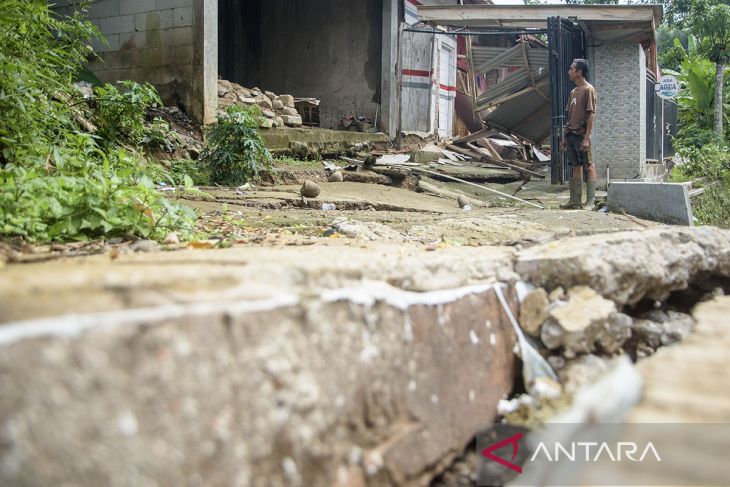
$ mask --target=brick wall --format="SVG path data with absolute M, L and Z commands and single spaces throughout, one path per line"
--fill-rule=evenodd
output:
M 108 42 L 93 41 L 92 45 L 102 59 L 91 62 L 90 69 L 103 81 L 113 81 L 129 79 L 141 82 L 146 81 L 156 85 L 166 105 L 178 105 L 192 113 L 199 112 L 196 102 L 200 97 L 195 91 L 194 68 L 195 60 L 195 4 L 197 0 L 100 0 L 90 5 L 89 18 L 100 30 Z M 71 0 L 54 1 L 60 13 L 67 13 L 73 10 L 78 2 Z
M 645 83 L 646 70 L 643 50 L 639 44 L 624 42 L 604 42 L 593 49 L 593 83 L 597 91 L 598 103 L 593 142 L 594 149 L 593 153 L 599 179 L 606 180 L 606 165 L 610 164 L 610 179 L 631 179 L 641 174 L 645 159 L 646 144 L 645 121 L 646 88 Z

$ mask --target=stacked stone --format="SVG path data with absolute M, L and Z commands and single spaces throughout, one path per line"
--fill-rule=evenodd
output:
M 249 89 L 225 80 L 218 80 L 219 109 L 223 110 L 234 104 L 245 106 L 255 105 L 259 107 L 263 116 L 258 123 L 261 128 L 265 128 L 302 125 L 302 119 L 295 107 L 293 95 L 278 95 L 269 91 L 263 91 L 256 87 Z

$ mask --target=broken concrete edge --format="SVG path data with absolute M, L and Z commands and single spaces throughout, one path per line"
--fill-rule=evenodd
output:
M 418 484 L 432 477 L 466 446 L 475 432 L 493 421 L 497 402 L 512 389 L 514 364 L 512 331 L 494 297 L 495 282 L 424 292 L 404 291 L 382 282 L 364 282 L 359 286 L 325 291 L 318 296 L 287 295 L 248 302 L 213 302 L 173 305 L 6 323 L 0 327 L 1 365 L 15 371 L 0 378 L 6 401 L 0 411 L 0 423 L 17 425 L 7 455 L 20 454 L 20 465 L 10 469 L 0 466 L 0 479 L 12 482 L 43 478 L 120 478 L 133 465 L 144 478 L 169 479 L 170 472 L 182 471 L 170 457 L 149 449 L 152 443 L 164 441 L 175 451 L 185 451 L 183 463 L 196 466 L 206 455 L 191 445 L 207 443 L 208 433 L 197 432 L 197 425 L 221 420 L 204 416 L 182 422 L 181 411 L 168 410 L 167 402 L 214 401 L 213 414 L 226 404 L 252 413 L 257 421 L 239 420 L 226 435 L 212 463 L 227 479 L 246 471 L 249 480 L 242 485 L 260 485 L 264 478 L 292 482 L 291 471 L 297 471 L 303 485 L 316 485 L 337 480 L 341 468 L 372 483 Z M 80 437 L 88 438 L 82 446 L 95 451 L 99 463 L 81 460 L 67 447 Z M 199 367 L 214 367 L 219 378 L 201 384 L 195 379 Z M 365 423 L 354 438 L 340 434 L 363 414 Z M 23 435 L 32 423 L 33 430 L 54 429 L 42 442 Z M 290 417 L 283 432 L 277 424 L 276 414 L 283 406 Z M 147 356 L 147 360 L 122 368 L 129 353 Z M 174 371 L 174 381 L 159 383 L 157 376 Z M 35 468 L 39 454 L 48 462 L 42 472 Z M 296 445 L 280 456 L 278 442 Z M 249 442 L 271 446 L 248 452 Z M 242 396 L 216 397 L 226 391 L 241 391 Z M 114 444 L 114 453 L 101 460 L 107 447 Z M 459 364 L 469 365 L 469 374 L 459 373 Z M 311 437 L 308 441 L 296 436 L 305 429 Z M 55 405 L 43 400 L 51 389 Z M 282 385 L 267 389 L 269 378 Z M 154 383 L 154 400 L 145 392 Z M 175 425 L 176 434 L 159 432 Z M 102 423 L 112 427 L 95 434 Z M 18 366 L 32 350 L 33 358 Z M 310 447 L 321 452 L 312 459 Z M 23 387 L 14 387 L 21 375 Z M 515 293 L 507 289 L 512 304 Z M 176 384 L 191 384 L 178 390 Z M 233 381 L 237 386 L 221 385 Z
M 708 274 L 720 277 L 730 277 L 730 231 L 709 227 L 688 228 L 678 227 L 661 227 L 642 231 L 623 232 L 576 237 L 526 249 L 518 253 L 514 269 L 524 281 L 545 289 L 549 292 L 558 288 L 568 289 L 575 286 L 584 285 L 593 289 L 605 298 L 614 301 L 619 309 L 626 305 L 634 305 L 644 299 L 663 301 L 672 292 L 688 288 L 693 281 Z
M 727 316 L 730 311 L 730 296 L 720 296 L 695 305 L 691 312 L 696 325 L 691 335 L 675 345 L 662 347 L 655 355 L 634 365 L 624 356 L 605 363 L 609 367 L 601 373 L 597 380 L 576 392 L 572 407 L 552 419 L 550 423 L 545 425 L 544 438 L 549 438 L 558 433 L 564 438 L 568 436 L 564 428 L 572 429 L 574 437 L 579 437 L 590 424 L 610 423 L 616 438 L 629 433 L 633 439 L 636 433 L 632 426 L 643 423 L 656 424 L 725 424 L 730 416 L 726 392 L 730 386 L 730 377 L 722 365 L 730 339 L 730 329 L 727 325 Z M 520 483 L 525 485 L 560 484 L 557 464 L 550 465 L 542 464 L 540 470 L 532 469 L 520 478 Z M 674 468 L 662 482 L 688 484 L 696 482 L 697 467 L 691 463 Z M 530 441 L 539 442 L 543 437 L 538 433 Z M 633 474 L 627 468 L 627 479 Z M 707 449 L 718 449 L 715 444 Z
M 368 133 L 340 131 L 325 129 L 277 128 L 272 128 L 258 131 L 268 150 L 275 154 L 292 154 L 300 156 L 315 157 L 322 153 L 347 153 L 359 147 L 372 147 L 382 149 L 386 148 L 390 145 L 390 141 L 386 135 L 381 133 Z
M 303 298 L 294 294 L 283 294 L 274 298 L 249 301 L 237 301 L 228 303 L 219 301 L 181 304 L 168 304 L 157 307 L 130 309 L 82 314 L 71 314 L 59 317 L 0 323 L 0 346 L 11 344 L 21 340 L 45 337 L 73 337 L 95 328 L 106 328 L 122 326 L 148 326 L 152 324 L 184 317 L 201 317 L 216 313 L 241 314 L 239 313 L 269 311 L 299 305 Z M 396 309 L 405 311 L 410 307 L 419 305 L 434 306 L 446 304 L 470 295 L 480 294 L 506 284 L 502 283 L 474 284 L 456 288 L 419 292 L 403 290 L 380 281 L 364 281 L 362 286 L 325 290 L 320 295 L 322 302 L 329 303 L 347 301 L 357 305 L 371 307 L 379 303 L 383 303 Z

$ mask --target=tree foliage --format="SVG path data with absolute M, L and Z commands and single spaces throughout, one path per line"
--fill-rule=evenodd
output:
M 714 4 L 706 0 L 696 0 L 690 17 L 687 21 L 688 25 L 699 40 L 699 52 L 714 63 L 727 63 L 730 59 L 730 5 L 719 3 Z

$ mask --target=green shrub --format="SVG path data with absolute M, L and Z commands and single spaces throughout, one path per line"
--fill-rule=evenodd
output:
M 98 35 L 98 31 L 94 25 L 82 19 L 81 15 L 63 19 L 52 16 L 45 0 L 0 0 L 0 94 L 0 163 L 13 160 L 17 150 L 22 149 L 27 158 L 29 145 L 35 147 L 33 157 L 44 158 L 47 150 L 61 142 L 65 131 L 75 129 L 75 123 L 70 114 L 70 106 L 61 99 L 70 97 L 72 80 L 90 52 L 86 47 L 88 38 Z
M 688 180 L 695 178 L 702 178 L 711 181 L 718 181 L 730 173 L 730 152 L 725 148 L 713 143 L 709 143 L 700 147 L 691 146 L 681 147 L 676 152 L 685 160 L 684 164 L 673 169 L 673 175 L 674 179 Z
M 249 180 L 258 178 L 259 173 L 262 168 L 267 169 L 271 168 L 271 156 L 257 132 L 260 110 L 256 107 L 243 108 L 233 105 L 218 117 L 218 124 L 210 128 L 207 134 L 206 146 L 201 154 L 201 160 L 209 166 L 212 183 L 231 185 L 242 184 Z
M 22 237 L 29 241 L 80 240 L 126 234 L 132 234 L 147 238 L 161 239 L 173 229 L 187 236 L 193 233 L 194 213 L 188 208 L 173 204 L 159 194 L 150 178 L 145 174 L 143 161 L 122 149 L 106 152 L 101 151 L 91 137 L 85 134 L 73 134 L 53 157 L 52 166 L 18 166 L 11 163 L 0 171 L 0 185 L 4 189 L 0 194 L 0 234 Z
M 692 199 L 693 214 L 701 224 L 712 225 L 726 228 L 730 227 L 730 152 L 727 147 L 718 143 L 715 133 L 704 130 L 685 131 L 684 136 L 675 140 L 675 146 L 679 155 L 684 159 L 685 163 L 672 169 L 671 180 L 676 182 L 691 181 L 697 181 L 695 188 L 704 188 L 704 193 Z M 705 145 L 698 145 L 705 141 Z
M 679 130 L 673 142 L 676 151 L 680 152 L 687 149 L 700 149 L 709 145 L 720 146 L 721 142 L 715 131 L 710 128 L 703 128 L 695 124 L 684 124 Z
M 717 226 L 723 228 L 730 228 L 730 178 L 726 177 L 719 181 L 712 182 L 704 187 L 704 193 L 693 199 L 692 206 L 694 215 L 701 224 Z
M 149 162 L 150 166 L 147 173 L 154 182 L 167 184 L 175 186 L 185 186 L 188 182 L 187 177 L 193 185 L 198 185 L 207 186 L 211 184 L 211 178 L 207 167 L 200 162 L 188 159 L 180 159 L 171 161 L 165 165 L 161 162 Z
M 100 137 L 107 143 L 118 143 L 129 142 L 135 145 L 140 145 L 147 134 L 145 126 L 145 113 L 148 107 L 163 105 L 155 88 L 148 83 L 141 84 L 131 81 L 121 81 L 115 85 L 107 84 L 102 87 L 95 88 L 96 101 L 96 107 L 94 119 L 99 130 Z
M 125 90 L 105 87 L 95 120 L 101 127 L 100 135 L 91 135 L 79 129 L 76 119 L 80 109 L 74 100 L 78 95 L 71 84 L 91 53 L 86 46 L 90 37 L 98 34 L 96 28 L 79 14 L 62 18 L 51 14 L 46 0 L 0 0 L 0 161 L 0 237 L 19 237 L 29 241 L 78 240 L 128 233 L 150 238 L 163 238 L 169 230 L 178 230 L 183 237 L 192 235 L 195 216 L 191 210 L 168 201 L 156 190 L 148 174 L 150 167 L 141 157 L 119 147 L 114 143 L 125 139 L 138 143 L 140 133 L 139 122 L 145 114 L 139 108 L 158 100 L 149 88 L 127 84 Z M 107 104 L 108 99 L 116 99 L 117 103 Z
M 179 144 L 179 137 L 175 132 L 171 130 L 169 123 L 160 118 L 156 117 L 148 124 L 143 127 L 143 136 L 140 143 L 147 147 L 172 152 L 176 144 Z

